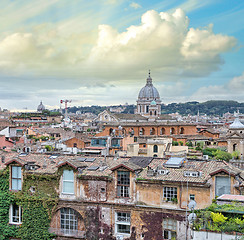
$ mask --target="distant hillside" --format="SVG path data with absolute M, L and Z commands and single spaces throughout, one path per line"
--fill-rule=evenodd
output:
M 181 114 L 182 115 L 186 115 L 190 114 L 192 115 L 196 115 L 199 111 L 202 116 L 202 114 L 213 115 L 217 115 L 221 116 L 225 113 L 228 112 L 232 113 L 235 111 L 239 110 L 241 112 L 239 113 L 244 113 L 244 103 L 240 103 L 236 101 L 216 101 L 213 100 L 201 103 L 194 101 L 195 102 L 179 103 L 171 103 L 167 105 L 162 105 L 162 113 L 165 114 L 173 113 L 177 112 Z M 68 111 L 74 113 L 77 111 L 81 111 L 81 113 L 91 112 L 95 114 L 99 114 L 101 112 L 106 109 L 108 109 L 112 106 L 92 106 L 88 107 L 70 107 Z M 128 105 L 123 112 L 124 113 L 134 113 L 135 105 Z M 121 108 L 121 105 L 116 106 Z
M 196 115 L 199 109 L 200 114 L 214 115 L 218 115 L 220 116 L 227 112 L 233 113 L 238 110 L 242 113 L 244 113 L 244 103 L 240 103 L 236 101 L 215 101 L 211 100 L 206 102 L 201 103 L 197 102 L 177 103 L 173 103 L 163 106 L 162 107 L 162 113 L 171 113 L 178 112 L 183 115 L 191 114 L 192 115 Z

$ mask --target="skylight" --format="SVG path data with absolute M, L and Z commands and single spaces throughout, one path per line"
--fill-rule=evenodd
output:
M 100 167 L 98 166 L 90 166 L 90 167 L 86 169 L 89 171 L 95 171 Z
M 186 158 L 172 157 L 164 164 L 165 167 L 180 168 L 182 165 L 185 159 Z

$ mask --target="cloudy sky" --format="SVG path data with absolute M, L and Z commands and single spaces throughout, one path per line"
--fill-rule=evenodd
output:
M 92 0 L 88 1 L 78 0 L 0 0 L 0 107 L 11 109 L 36 109 L 41 99 L 48 108 L 58 107 L 61 99 L 72 99 L 72 106 L 103 105 L 112 105 L 128 103 L 135 103 L 139 91 L 145 84 L 149 68 L 155 85 L 159 91 L 163 103 L 194 101 L 202 101 L 216 99 L 244 101 L 244 0 L 238 0 L 141 0 Z

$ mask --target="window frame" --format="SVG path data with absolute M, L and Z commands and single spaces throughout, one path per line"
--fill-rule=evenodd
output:
M 167 186 L 163 187 L 163 196 L 166 201 L 172 201 L 173 198 L 178 199 L 178 191 L 177 187 L 170 187 Z
M 173 239 L 171 238 L 173 237 L 177 238 L 177 221 L 175 219 L 167 218 L 168 219 L 163 219 L 162 225 L 163 231 L 163 238 L 165 239 Z M 166 238 L 165 236 L 166 233 L 169 236 Z
M 129 212 L 116 212 L 115 215 L 115 233 L 118 234 L 124 234 L 129 235 L 131 232 L 131 213 Z M 119 226 L 126 226 L 127 229 L 129 225 L 129 231 L 125 232 L 121 232 L 118 227 Z M 123 216 L 118 216 L 119 214 L 122 215 L 126 215 L 124 216 L 125 220 L 126 221 L 123 221 Z M 122 218 L 122 220 L 118 219 L 119 217 Z
M 130 172 L 128 171 L 118 170 L 117 173 L 117 197 L 122 198 L 129 198 L 130 196 Z M 119 180 L 122 181 L 121 177 L 119 177 L 120 174 L 124 174 L 125 176 L 125 172 L 127 176 L 128 174 L 128 179 L 123 180 L 125 181 L 129 181 L 126 183 L 120 183 Z
M 22 189 L 22 167 L 20 166 L 12 165 L 11 168 L 11 178 L 10 189 L 14 191 L 21 191 Z M 13 177 L 13 168 L 17 168 L 17 177 Z M 16 180 L 17 182 L 17 189 L 13 189 L 13 180 Z M 19 185 L 19 181 L 20 183 L 20 188 Z M 20 172 L 20 177 L 19 175 Z
M 78 230 L 78 218 L 77 214 L 75 210 L 71 208 L 61 208 L 60 211 L 60 229 L 62 233 L 63 234 L 67 236 L 72 236 L 76 234 Z M 64 212 L 61 211 L 63 210 Z M 68 229 L 67 227 L 68 225 Z M 66 211 L 68 212 L 65 212 Z
M 73 170 L 69 170 L 65 169 L 63 170 L 62 179 L 62 194 L 74 195 L 75 193 L 75 184 L 74 177 L 75 179 L 74 172 Z M 66 192 L 64 191 L 64 187 L 65 183 L 73 183 L 73 188 L 72 190 L 74 191 Z M 72 172 L 73 174 L 73 180 L 70 180 L 64 179 L 64 176 L 66 171 Z
M 189 197 L 190 202 L 191 200 L 194 201 L 195 201 L 195 194 L 190 194 Z
M 158 145 L 155 144 L 153 147 L 153 151 L 154 153 L 158 153 Z
M 9 216 L 9 224 L 18 225 L 22 224 L 22 210 L 21 206 L 16 204 L 17 203 L 14 203 L 10 205 Z M 18 207 L 18 216 L 14 216 L 13 213 L 14 215 L 14 208 L 15 206 Z M 13 221 L 14 217 L 17 217 L 19 219 L 18 222 Z

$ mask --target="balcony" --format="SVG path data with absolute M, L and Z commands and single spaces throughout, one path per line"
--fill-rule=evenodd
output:
M 49 228 L 49 232 L 52 233 L 56 234 L 58 236 L 63 236 L 75 238 L 82 239 L 86 239 L 85 236 L 86 238 L 86 233 L 85 231 L 75 230 L 68 229 L 54 228 Z

